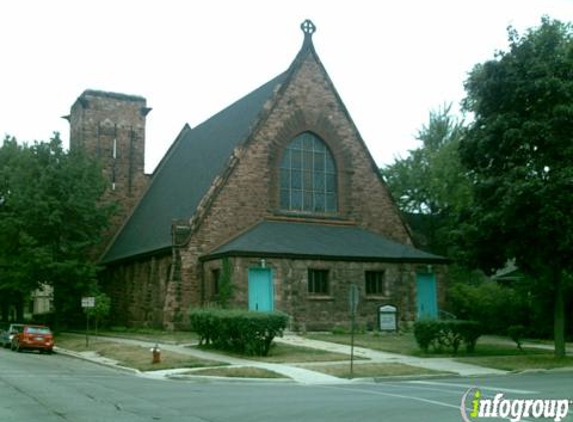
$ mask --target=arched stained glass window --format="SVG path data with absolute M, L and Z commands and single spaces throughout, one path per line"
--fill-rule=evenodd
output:
M 334 161 L 328 148 L 317 136 L 309 132 L 304 132 L 292 140 L 287 146 L 283 155 L 280 172 L 280 206 L 282 210 L 315 213 L 333 213 L 337 211 L 337 202 L 336 171 Z

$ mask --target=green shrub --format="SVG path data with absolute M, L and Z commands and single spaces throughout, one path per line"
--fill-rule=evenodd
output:
M 190 320 L 191 330 L 197 333 L 199 337 L 199 345 L 207 344 L 211 344 L 211 336 L 214 329 L 212 316 L 214 312 L 214 309 L 204 308 L 199 309 L 193 309 L 190 313 Z
M 455 332 L 460 336 L 462 342 L 465 344 L 466 350 L 468 353 L 472 353 L 475 351 L 475 347 L 479 338 L 483 333 L 482 325 L 479 322 L 473 321 L 453 320 L 449 322 L 450 329 Z M 455 348 L 453 353 L 457 353 L 457 348 Z
M 474 321 L 450 320 L 420 320 L 414 324 L 414 334 L 417 344 L 424 353 L 428 353 L 432 348 L 432 351 L 440 352 L 451 349 L 456 355 L 461 344 L 465 344 L 466 352 L 473 352 L 478 339 L 482 333 L 482 329 L 480 324 Z
M 343 335 L 348 333 L 348 332 L 347 328 L 341 325 L 335 325 L 332 329 L 332 334 L 335 335 Z
M 288 317 L 285 313 L 275 312 L 267 313 L 238 310 L 214 309 L 193 309 L 190 314 L 191 329 L 196 332 L 200 339 L 200 344 L 209 344 L 218 349 L 225 350 L 247 355 L 264 356 L 268 355 L 274 338 L 282 334 L 288 323 Z
M 414 334 L 416 341 L 418 345 L 424 353 L 428 353 L 430 346 L 436 347 L 435 341 L 437 341 L 439 330 L 439 321 L 435 320 L 431 320 L 423 320 L 417 321 L 414 325 Z
M 520 290 L 493 282 L 486 281 L 478 284 L 460 283 L 454 284 L 448 291 L 448 309 L 461 320 L 479 321 L 488 334 L 506 335 L 509 326 L 528 323 L 530 315 L 530 307 L 528 303 L 527 294 Z

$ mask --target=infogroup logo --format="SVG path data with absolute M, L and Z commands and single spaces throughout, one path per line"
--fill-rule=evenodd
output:
M 504 393 L 498 393 L 492 398 L 484 398 L 479 388 L 469 388 L 462 397 L 460 408 L 463 421 L 468 422 L 475 422 L 482 418 L 501 418 L 508 419 L 512 422 L 518 422 L 525 418 L 542 418 L 547 419 L 552 418 L 556 422 L 560 421 L 567 416 L 570 406 L 573 406 L 573 401 L 569 399 L 510 399 L 504 398 Z

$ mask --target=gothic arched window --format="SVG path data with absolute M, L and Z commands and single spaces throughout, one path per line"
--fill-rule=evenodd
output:
M 336 169 L 332 155 L 324 142 L 311 132 L 304 132 L 293 139 L 286 147 L 283 156 L 280 171 L 280 209 L 288 211 L 296 211 L 312 213 L 333 213 L 337 211 L 337 204 Z

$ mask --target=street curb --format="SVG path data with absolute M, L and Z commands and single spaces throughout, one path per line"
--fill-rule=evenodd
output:
M 230 377 L 214 376 L 182 374 L 177 374 L 173 375 L 166 375 L 165 378 L 180 381 L 211 382 L 241 383 L 264 383 L 297 384 L 296 381 L 291 378 L 252 378 Z
M 514 374 L 518 374 L 522 373 L 524 374 L 531 373 L 552 372 L 573 372 L 573 367 L 569 366 L 571 367 L 559 367 L 547 369 L 545 368 L 536 368 L 520 370 L 510 371 L 508 372 Z
M 115 364 L 100 361 L 100 360 L 90 358 L 80 354 L 80 353 L 65 349 L 55 346 L 54 351 L 55 353 L 78 359 L 93 363 L 98 365 L 116 369 L 127 372 L 140 375 L 142 372 L 136 369 Z

